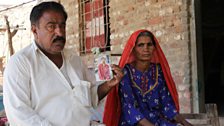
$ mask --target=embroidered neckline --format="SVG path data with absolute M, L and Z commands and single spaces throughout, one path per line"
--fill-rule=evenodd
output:
M 131 78 L 131 82 L 132 82 L 134 87 L 136 87 L 139 91 L 140 89 L 141 94 L 144 96 L 153 90 L 158 84 L 158 66 L 156 63 L 156 78 L 155 83 L 151 86 L 150 87 L 147 91 L 143 92 L 143 91 L 134 80 L 134 77 L 133 77 L 131 69 L 130 70 L 129 66 L 127 67 L 129 71 Z

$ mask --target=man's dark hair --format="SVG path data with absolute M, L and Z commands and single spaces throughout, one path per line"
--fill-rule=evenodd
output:
M 66 22 L 67 18 L 67 14 L 63 6 L 59 3 L 52 1 L 50 2 L 43 2 L 33 7 L 33 8 L 30 14 L 30 19 L 31 25 L 35 24 L 39 24 L 39 20 L 43 14 L 45 12 L 50 10 L 55 11 L 61 13 L 62 13 L 65 19 Z

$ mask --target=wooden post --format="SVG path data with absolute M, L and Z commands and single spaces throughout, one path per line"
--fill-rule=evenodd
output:
M 14 54 L 14 51 L 12 41 L 13 36 L 17 33 L 18 29 L 14 29 L 13 32 L 11 32 L 10 27 L 9 20 L 8 22 L 8 17 L 6 16 L 4 16 L 6 24 L 6 29 L 8 37 L 8 44 L 9 46 L 10 56 Z M 18 25 L 15 27 L 18 28 Z
M 212 126 L 220 126 L 218 114 L 217 107 L 217 105 L 215 104 L 210 103 L 212 104 L 207 104 L 205 105 L 206 111 L 207 114 L 210 119 L 211 117 L 211 120 Z
M 0 70 L 2 74 L 3 72 L 3 57 L 0 57 Z

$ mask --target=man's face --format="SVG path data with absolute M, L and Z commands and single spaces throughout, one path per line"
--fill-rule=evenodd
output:
M 39 47 L 43 52 L 51 54 L 59 54 L 63 49 L 65 44 L 66 38 L 66 31 L 65 26 L 66 28 L 66 22 L 64 18 L 63 14 L 55 11 L 45 11 L 42 16 L 39 20 L 39 23 L 34 25 L 32 25 L 32 29 L 35 39 L 36 42 Z
M 105 63 L 105 58 L 102 58 L 101 61 L 104 65 Z

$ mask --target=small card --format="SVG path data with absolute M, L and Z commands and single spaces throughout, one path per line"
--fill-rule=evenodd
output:
M 100 54 L 94 57 L 95 74 L 96 80 L 99 81 L 106 81 L 112 79 L 113 75 L 112 70 L 110 64 L 111 66 L 111 59 L 110 54 L 104 53 L 100 53 Z

